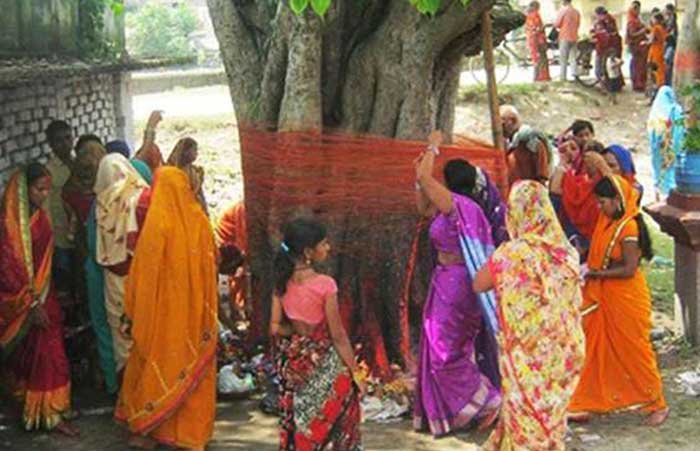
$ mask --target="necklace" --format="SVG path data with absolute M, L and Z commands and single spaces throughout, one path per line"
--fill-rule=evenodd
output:
M 300 271 L 301 271 L 312 268 L 311 267 L 311 265 L 304 265 L 296 267 L 294 269 L 295 272 Z

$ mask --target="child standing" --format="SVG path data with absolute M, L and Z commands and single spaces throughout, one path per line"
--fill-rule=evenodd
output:
M 612 50 L 608 53 L 608 57 L 606 60 L 606 68 L 607 76 L 606 87 L 611 96 L 612 104 L 617 104 L 617 93 L 621 91 L 624 84 L 624 81 L 621 69 L 623 63 L 622 59 L 617 56 L 614 50 Z
M 312 220 L 298 219 L 284 226 L 284 237 L 274 263 L 275 283 L 272 305 L 270 335 L 278 339 L 279 373 L 282 380 L 282 391 L 279 405 L 282 411 L 280 442 L 280 450 L 309 449 L 325 449 L 329 445 L 334 449 L 356 451 L 361 449 L 359 399 L 364 389 L 354 382 L 355 357 L 339 313 L 336 282 L 333 278 L 316 272 L 313 265 L 327 259 L 330 247 L 324 226 Z

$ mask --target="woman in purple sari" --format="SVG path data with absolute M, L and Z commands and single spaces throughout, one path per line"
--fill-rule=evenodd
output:
M 414 415 L 414 428 L 419 431 L 428 428 L 435 437 L 478 423 L 481 430 L 495 421 L 501 400 L 498 388 L 499 379 L 495 363 L 497 357 L 492 337 L 484 327 L 484 316 L 478 299 L 472 288 L 472 271 L 468 268 L 479 267 L 473 260 L 475 255 L 484 260 L 494 251 L 491 227 L 481 207 L 471 197 L 473 188 L 467 183 L 468 175 L 455 169 L 455 164 L 449 161 L 445 171 L 446 188 L 432 176 L 436 151 L 426 151 L 416 161 L 417 187 L 417 206 L 421 214 L 434 218 L 430 228 L 431 241 L 437 252 L 437 264 L 433 272 L 430 288 L 423 312 Z M 440 141 L 431 134 L 433 144 Z

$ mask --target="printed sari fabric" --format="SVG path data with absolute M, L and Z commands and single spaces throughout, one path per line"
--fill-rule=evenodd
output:
M 646 27 L 639 17 L 639 13 L 631 9 L 628 12 L 626 28 L 626 41 L 631 54 L 630 65 L 630 73 L 632 82 L 632 86 L 635 91 L 644 92 L 647 82 L 647 69 L 648 47 L 645 42 L 646 36 L 645 31 Z
M 642 409 L 647 412 L 663 409 L 666 405 L 662 390 L 662 383 L 653 349 L 650 341 L 651 319 L 651 296 L 642 271 L 638 268 L 631 278 L 604 278 L 588 279 L 584 288 L 583 325 L 586 337 L 586 359 L 580 382 L 569 406 L 569 410 L 574 413 L 583 412 L 608 413 L 620 410 Z M 621 219 L 613 220 L 601 213 L 595 228 L 587 264 L 592 271 L 606 269 L 622 260 L 622 244 L 627 241 L 638 241 L 639 231 L 635 217 L 640 213 L 637 204 L 638 192 L 621 177 L 615 175 L 612 179 L 623 201 L 624 214 Z
M 538 11 L 532 11 L 527 14 L 525 25 L 527 44 L 534 67 L 534 81 L 550 81 L 549 67 L 547 55 L 547 42 L 543 24 L 541 17 Z
M 414 413 L 414 428 L 419 431 L 428 427 L 433 435 L 441 436 L 469 425 L 500 405 L 497 368 L 490 368 L 489 362 L 495 361 L 494 349 L 488 349 L 489 340 L 482 340 L 482 334 L 490 334 L 485 328 L 482 307 L 472 287 L 472 277 L 465 261 L 449 265 L 438 265 L 434 268 L 428 295 L 423 312 Z M 453 211 L 449 214 L 437 214 L 430 228 L 431 242 L 437 251 L 462 257 L 462 243 L 472 248 L 475 254 L 487 255 L 489 247 L 493 250 L 490 226 L 480 207 L 468 197 L 453 193 Z M 477 344 L 486 346 L 478 349 Z M 488 364 L 481 368 L 480 363 Z
M 279 403 L 282 412 L 280 438 L 280 450 L 319 451 L 327 449 L 357 451 L 362 449 L 360 430 L 360 411 L 358 391 L 348 370 L 337 353 L 329 336 L 327 326 L 324 320 L 310 336 L 293 335 L 290 339 L 281 338 L 278 348 L 278 370 L 281 377 L 281 393 Z
M 4 193 L 1 215 L 0 246 L 0 346 L 8 384 L 24 407 L 23 420 L 26 429 L 51 429 L 61 423 L 70 409 L 70 373 L 63 340 L 62 312 L 53 289 L 50 278 L 53 249 L 53 238 L 50 221 L 47 214 L 41 209 L 30 212 L 27 181 L 24 172 L 20 171 L 11 178 Z M 48 319 L 48 326 L 42 327 L 31 324 L 29 317 L 33 306 L 42 306 Z
M 96 200 L 95 217 L 97 227 L 95 257 L 97 263 L 107 269 L 103 271 L 104 281 L 104 299 L 113 342 L 113 351 L 117 372 L 122 369 L 126 361 L 132 342 L 120 332 L 120 321 L 124 311 L 124 286 L 129 267 L 134 251 L 147 206 L 143 204 L 142 199 L 148 199 L 150 192 L 148 185 L 125 157 L 117 152 L 104 157 L 100 163 L 94 189 L 97 196 Z
M 135 251 L 126 285 L 125 320 L 133 340 L 133 345 L 126 364 L 123 383 L 115 414 L 116 419 L 126 423 L 133 434 L 148 436 L 166 445 L 188 448 L 205 446 L 212 436 L 215 411 L 215 398 L 217 323 L 217 298 L 216 249 L 210 224 L 192 192 L 187 175 L 177 168 L 163 167 L 156 173 L 152 201 Z
M 510 193 L 509 202 L 508 227 L 511 240 L 498 248 L 491 258 L 488 265 L 498 296 L 498 314 L 500 329 L 498 337 L 503 402 L 498 424 L 484 448 L 488 450 L 563 450 L 566 431 L 566 406 L 576 386 L 584 358 L 584 336 L 580 324 L 581 289 L 579 283 L 578 253 L 568 242 L 559 224 L 545 187 L 531 180 L 516 183 Z
M 667 86 L 660 88 L 655 98 L 650 111 L 647 123 L 647 131 L 651 156 L 655 187 L 659 194 L 666 196 L 676 187 L 675 174 L 675 162 L 678 155 L 681 151 L 685 130 L 683 122 L 684 117 L 683 108 L 677 101 L 673 89 Z

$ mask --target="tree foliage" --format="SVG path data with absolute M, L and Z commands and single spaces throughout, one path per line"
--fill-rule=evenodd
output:
M 297 14 L 301 14 L 310 6 L 317 15 L 323 17 L 330 6 L 333 0 L 289 0 L 289 7 Z M 407 0 L 420 12 L 423 14 L 433 15 L 436 13 L 443 2 L 447 3 L 451 0 Z M 459 0 L 464 6 L 468 5 L 471 0 Z
M 139 57 L 150 58 L 154 57 L 163 58 L 184 58 L 196 56 L 196 51 L 190 42 L 189 37 L 198 27 L 198 19 L 191 7 L 185 2 L 181 2 L 175 7 L 159 3 L 149 3 L 136 11 L 127 15 L 127 25 L 130 30 L 128 45 L 130 53 Z

